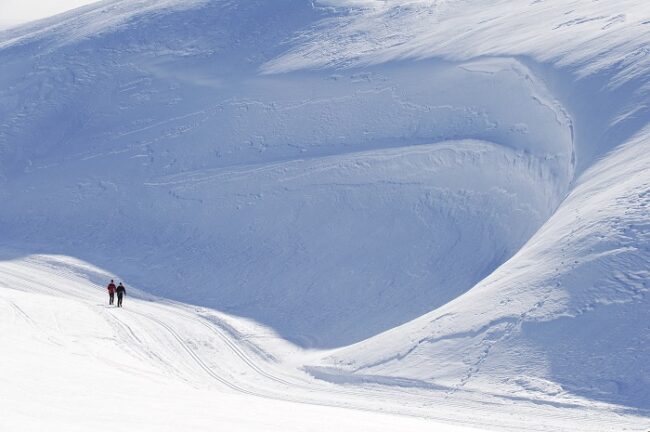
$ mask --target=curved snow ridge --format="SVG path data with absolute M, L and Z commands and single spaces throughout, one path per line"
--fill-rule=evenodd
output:
M 542 201 L 547 204 L 538 206 L 544 215 L 553 212 L 566 192 L 566 179 L 558 178 L 555 166 L 546 159 L 538 157 L 491 142 L 467 139 L 343 154 L 308 159 L 223 169 L 205 170 L 173 175 L 147 184 L 152 187 L 172 187 L 176 193 L 189 192 L 216 184 L 225 185 L 229 183 L 246 184 L 258 176 L 274 180 L 258 180 L 262 188 L 274 189 L 287 187 L 302 180 L 308 183 L 321 182 L 330 179 L 351 185 L 376 184 L 385 181 L 407 184 L 422 181 L 425 177 L 432 183 L 444 188 L 454 185 L 460 189 L 488 191 L 492 188 L 501 188 L 514 183 L 508 176 L 511 172 L 526 173 L 537 186 Z M 486 169 L 485 177 L 490 178 L 493 171 L 504 170 L 504 178 L 493 177 L 491 183 L 475 177 L 481 177 L 479 169 Z M 399 169 L 400 164 L 407 164 L 412 170 Z M 474 171 L 473 175 L 464 175 L 463 169 Z M 521 202 L 526 198 L 522 195 Z
M 177 82 L 174 65 L 161 76 L 160 65 L 153 72 L 147 60 L 135 70 L 118 68 L 114 73 L 135 78 L 124 83 L 99 79 L 107 68 L 96 57 L 83 54 L 83 67 L 63 61 L 56 69 L 32 74 L 26 79 L 19 75 L 6 77 L 13 94 L 19 91 L 32 102 L 22 103 L 23 98 L 8 99 L 0 109 L 6 119 L 0 127 L 0 144 L 4 144 L 3 171 L 16 177 L 28 172 L 64 169 L 80 171 L 103 170 L 102 164 L 120 162 L 145 177 L 217 167 L 266 163 L 388 147 L 396 147 L 467 138 L 494 142 L 547 159 L 550 165 L 555 165 L 560 182 L 569 183 L 576 168 L 572 120 L 560 103 L 525 66 L 513 59 L 487 59 L 462 64 L 421 62 L 346 74 L 319 73 L 285 76 L 272 79 L 251 78 L 247 84 L 225 82 L 216 88 Z M 50 137 L 44 140 L 34 136 L 35 124 L 48 129 Z M 70 81 L 70 68 L 88 79 Z M 67 108 L 53 110 L 53 101 Z M 35 144 L 20 146 L 21 139 Z M 84 107 L 83 114 L 75 114 L 79 106 Z M 291 92 L 278 92 L 286 86 Z M 115 62 L 124 61 L 118 54 Z
M 149 185 L 151 194 L 162 197 L 170 194 L 178 200 L 178 206 L 167 207 L 168 224 L 181 217 L 187 224 L 216 238 L 228 253 L 250 254 L 247 244 L 260 244 L 251 269 L 230 268 L 222 263 L 243 258 L 218 258 L 213 265 L 219 289 L 200 290 L 199 275 L 188 275 L 185 282 L 194 286 L 186 295 L 202 299 L 213 296 L 215 305 L 228 305 L 233 310 L 271 325 L 292 340 L 311 340 L 312 345 L 339 345 L 385 329 L 426 312 L 463 292 L 517 250 L 552 213 L 563 196 L 564 188 L 546 162 L 495 144 L 470 140 L 326 157 L 280 164 L 177 175 Z M 255 229 L 250 232 L 230 231 L 233 220 Z M 362 307 L 375 290 L 387 298 Z M 386 279 L 395 278 L 395 267 L 403 268 L 403 279 L 386 285 Z M 263 299 L 263 311 L 258 304 L 241 302 L 249 297 Z M 412 300 L 395 308 L 394 297 L 407 297 Z M 340 256 L 355 256 L 351 264 L 340 260 Z M 423 255 L 437 267 L 420 264 Z M 273 224 L 263 223 L 267 214 L 273 214 Z M 382 244 L 394 245 L 380 254 L 372 251 L 385 248 Z M 222 221 L 223 228 L 214 228 L 213 220 Z M 285 310 L 288 315 L 276 315 L 274 310 Z M 302 284 L 311 285 L 309 292 L 303 292 Z M 204 262 L 205 258 L 196 255 L 194 262 Z M 292 295 L 286 296 L 287 287 L 292 287 Z M 319 261 L 317 268 L 308 263 Z M 248 293 L 242 300 L 241 289 Z M 274 268 L 288 269 L 278 273 Z M 353 320 L 359 327 L 349 326 Z
M 647 207 L 650 203 L 650 140 L 646 128 L 614 152 L 585 172 L 562 205 L 516 255 L 465 294 L 438 309 L 396 329 L 333 354 L 326 364 L 337 366 L 343 375 L 361 373 L 368 381 L 375 374 L 387 383 L 389 377 L 448 385 L 454 389 L 498 386 L 516 392 L 530 391 L 514 375 L 531 377 L 553 383 L 551 392 L 540 388 L 535 391 L 541 398 L 554 398 L 557 394 L 580 395 L 645 410 L 650 402 L 647 379 L 650 369 L 644 360 L 648 355 L 648 333 L 634 330 L 649 318 L 650 289 L 647 282 L 650 257 Z

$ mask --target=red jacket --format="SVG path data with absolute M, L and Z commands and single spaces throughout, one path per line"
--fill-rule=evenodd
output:
M 109 294 L 113 294 L 115 292 L 116 288 L 117 287 L 113 284 L 115 283 L 110 283 L 107 288 L 109 293 Z

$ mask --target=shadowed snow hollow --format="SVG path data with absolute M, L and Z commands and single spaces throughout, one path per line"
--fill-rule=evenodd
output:
M 318 13 L 285 0 L 284 7 L 213 2 L 196 8 L 147 12 L 103 30 L 97 35 L 87 35 L 76 21 L 18 40 L 0 52 L 15 73 L 5 76 L 8 97 L 2 107 L 3 195 L 10 204 L 1 215 L 4 239 L 42 251 L 84 257 L 157 294 L 250 317 L 272 326 L 286 337 L 305 346 L 338 347 L 364 339 L 429 312 L 463 293 L 512 256 L 550 215 L 569 188 L 574 162 L 571 120 L 528 69 L 514 60 L 498 59 L 460 64 L 425 62 L 388 65 L 354 71 L 332 71 L 260 76 L 257 69 L 302 20 Z M 261 25 L 273 31 L 245 35 L 233 22 L 261 20 L 268 11 L 273 14 Z M 38 57 L 30 55 L 43 40 L 52 45 Z M 180 26 L 189 19 L 196 27 Z

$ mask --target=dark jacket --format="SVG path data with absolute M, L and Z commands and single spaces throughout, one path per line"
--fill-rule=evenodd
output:
M 115 289 L 118 295 L 118 296 L 125 295 L 126 293 L 125 287 L 121 284 Z

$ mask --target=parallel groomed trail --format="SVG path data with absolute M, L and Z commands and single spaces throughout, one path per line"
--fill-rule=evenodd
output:
M 557 424 L 581 424 L 588 430 L 597 430 L 630 421 L 628 417 L 613 418 L 615 411 L 604 412 L 603 408 L 567 402 L 561 412 L 549 413 L 549 407 L 561 407 L 561 403 L 539 401 L 529 404 L 521 404 L 520 411 L 504 423 L 485 418 L 494 403 L 501 400 L 500 396 L 464 391 L 454 393 L 405 387 L 384 386 L 375 384 L 335 385 L 310 378 L 277 360 L 271 365 L 263 357 L 277 356 L 260 345 L 254 349 L 267 355 L 260 356 L 251 351 L 231 333 L 223 331 L 217 317 L 208 310 L 165 301 L 139 300 L 137 291 L 132 290 L 122 310 L 105 307 L 104 289 L 89 282 L 87 278 L 96 279 L 99 273 L 84 274 L 88 267 L 80 267 L 72 260 L 59 257 L 31 257 L 26 262 L 0 263 L 0 280 L 9 282 L 12 287 L 2 286 L 1 298 L 14 309 L 16 315 L 38 339 L 43 335 L 72 348 L 77 344 L 92 353 L 93 340 L 112 340 L 112 348 L 96 359 L 111 368 L 121 365 L 110 357 L 122 351 L 137 362 L 129 367 L 138 370 L 160 370 L 163 375 L 191 385 L 218 391 L 225 389 L 253 397 L 297 402 L 301 404 L 351 408 L 368 412 L 383 412 L 448 421 L 458 421 L 457 413 L 467 411 L 468 416 L 461 421 L 467 425 L 497 427 L 504 430 L 518 430 L 522 416 L 539 415 L 541 420 L 536 426 L 527 426 L 530 430 L 545 431 Z M 89 329 L 101 328 L 100 322 L 108 324 L 109 333 L 103 336 L 86 333 L 83 337 L 68 321 L 77 319 L 65 311 L 77 309 L 84 310 L 83 319 Z M 35 314 L 29 310 L 36 304 L 34 298 L 42 298 L 52 312 Z M 53 327 L 46 322 L 54 316 L 57 324 Z M 12 299 L 14 290 L 22 295 Z M 234 319 L 227 326 L 238 326 Z M 66 307 L 60 309 L 59 302 L 65 302 Z M 219 387 L 213 387 L 209 381 L 217 383 Z

